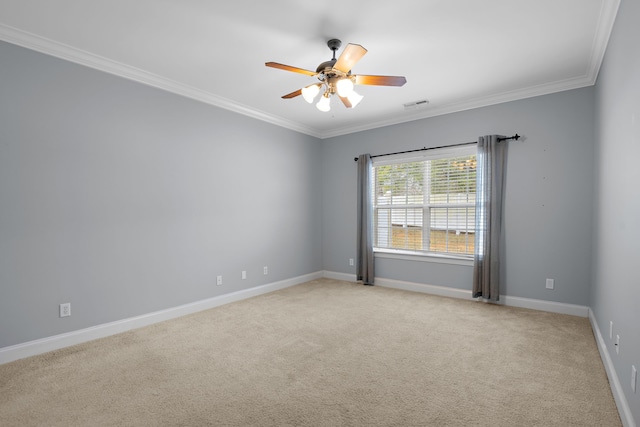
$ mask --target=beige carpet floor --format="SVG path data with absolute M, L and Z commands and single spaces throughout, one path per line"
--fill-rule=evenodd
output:
M 417 426 L 621 426 L 619 418 L 588 319 L 487 304 L 323 279 L 147 327 L 0 366 L 0 425 L 5 426 Z

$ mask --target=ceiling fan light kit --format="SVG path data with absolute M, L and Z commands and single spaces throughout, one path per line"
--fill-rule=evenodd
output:
M 353 92 L 354 88 L 354 84 L 350 77 L 346 77 L 348 78 L 343 78 L 338 80 L 336 84 L 336 86 L 337 92 L 339 96 L 344 97 L 349 95 Z
M 313 103 L 318 94 L 323 92 L 316 106 L 321 111 L 326 112 L 330 111 L 330 100 L 332 95 L 336 94 L 347 108 L 355 108 L 364 97 L 353 90 L 355 85 L 402 86 L 406 83 L 406 78 L 401 76 L 390 76 L 356 75 L 351 74 L 351 68 L 368 52 L 365 48 L 356 44 L 348 44 L 337 60 L 335 55 L 337 50 L 341 45 L 341 41 L 337 39 L 332 39 L 327 42 L 328 47 L 332 50 L 333 56 L 331 60 L 320 63 L 315 72 L 274 62 L 265 63 L 267 67 L 277 68 L 316 77 L 321 83 L 315 83 L 281 97 L 285 99 L 290 99 L 301 95 L 309 103 Z
M 301 90 L 303 98 L 309 103 L 312 103 L 317 95 L 320 91 L 321 84 L 314 84 L 301 89 Z
M 363 98 L 363 96 L 354 91 L 352 91 L 347 97 L 348 100 L 353 108 L 358 105 Z
M 330 95 L 329 95 L 325 92 L 320 99 L 316 105 L 319 111 L 326 112 L 330 111 Z

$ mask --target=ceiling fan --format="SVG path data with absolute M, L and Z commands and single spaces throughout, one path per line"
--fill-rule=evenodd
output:
M 339 39 L 332 39 L 327 42 L 328 47 L 333 53 L 332 59 L 322 63 L 313 71 L 274 62 L 265 62 L 266 66 L 317 77 L 320 83 L 315 83 L 281 97 L 285 99 L 290 99 L 302 95 L 308 103 L 312 103 L 317 95 L 323 90 L 322 96 L 316 105 L 319 110 L 325 112 L 330 111 L 330 97 L 336 93 L 347 108 L 353 108 L 364 98 L 354 91 L 354 85 L 403 86 L 406 82 L 406 78 L 401 76 L 355 75 L 351 74 L 351 69 L 368 51 L 360 45 L 349 43 L 336 60 L 336 52 L 340 47 L 342 43 Z

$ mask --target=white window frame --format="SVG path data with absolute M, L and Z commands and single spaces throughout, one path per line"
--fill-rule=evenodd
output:
M 377 235 L 376 224 L 374 224 L 374 236 L 375 234 L 374 251 L 376 257 L 384 258 L 445 263 L 449 264 L 472 265 L 474 256 L 470 254 L 446 253 L 377 247 Z M 448 147 L 402 154 L 380 157 L 372 159 L 372 165 L 374 169 L 378 166 L 448 158 L 462 157 L 477 154 L 476 144 L 454 147 Z M 423 244 L 428 244 L 428 231 L 431 226 L 430 209 L 437 208 L 475 207 L 475 201 L 459 204 L 431 204 L 426 196 L 422 204 L 398 206 L 402 209 L 419 208 L 423 210 L 422 224 L 423 228 Z M 376 221 L 378 217 L 378 209 L 375 197 L 375 182 L 373 182 L 371 191 L 374 211 L 373 220 Z M 431 178 L 426 176 L 426 180 Z

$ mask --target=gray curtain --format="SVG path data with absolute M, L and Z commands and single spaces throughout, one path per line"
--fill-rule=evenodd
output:
M 498 301 L 500 294 L 500 247 L 502 226 L 503 196 L 505 165 L 507 143 L 499 141 L 500 136 L 494 135 L 479 137 L 477 148 L 477 175 L 476 198 L 476 229 L 473 280 L 473 298 L 480 297 L 492 301 Z
M 356 270 L 357 280 L 361 281 L 366 285 L 373 285 L 374 281 L 373 231 L 373 210 L 371 196 L 371 175 L 372 171 L 371 156 L 368 154 L 359 155 L 358 162 L 357 199 L 357 265 Z

